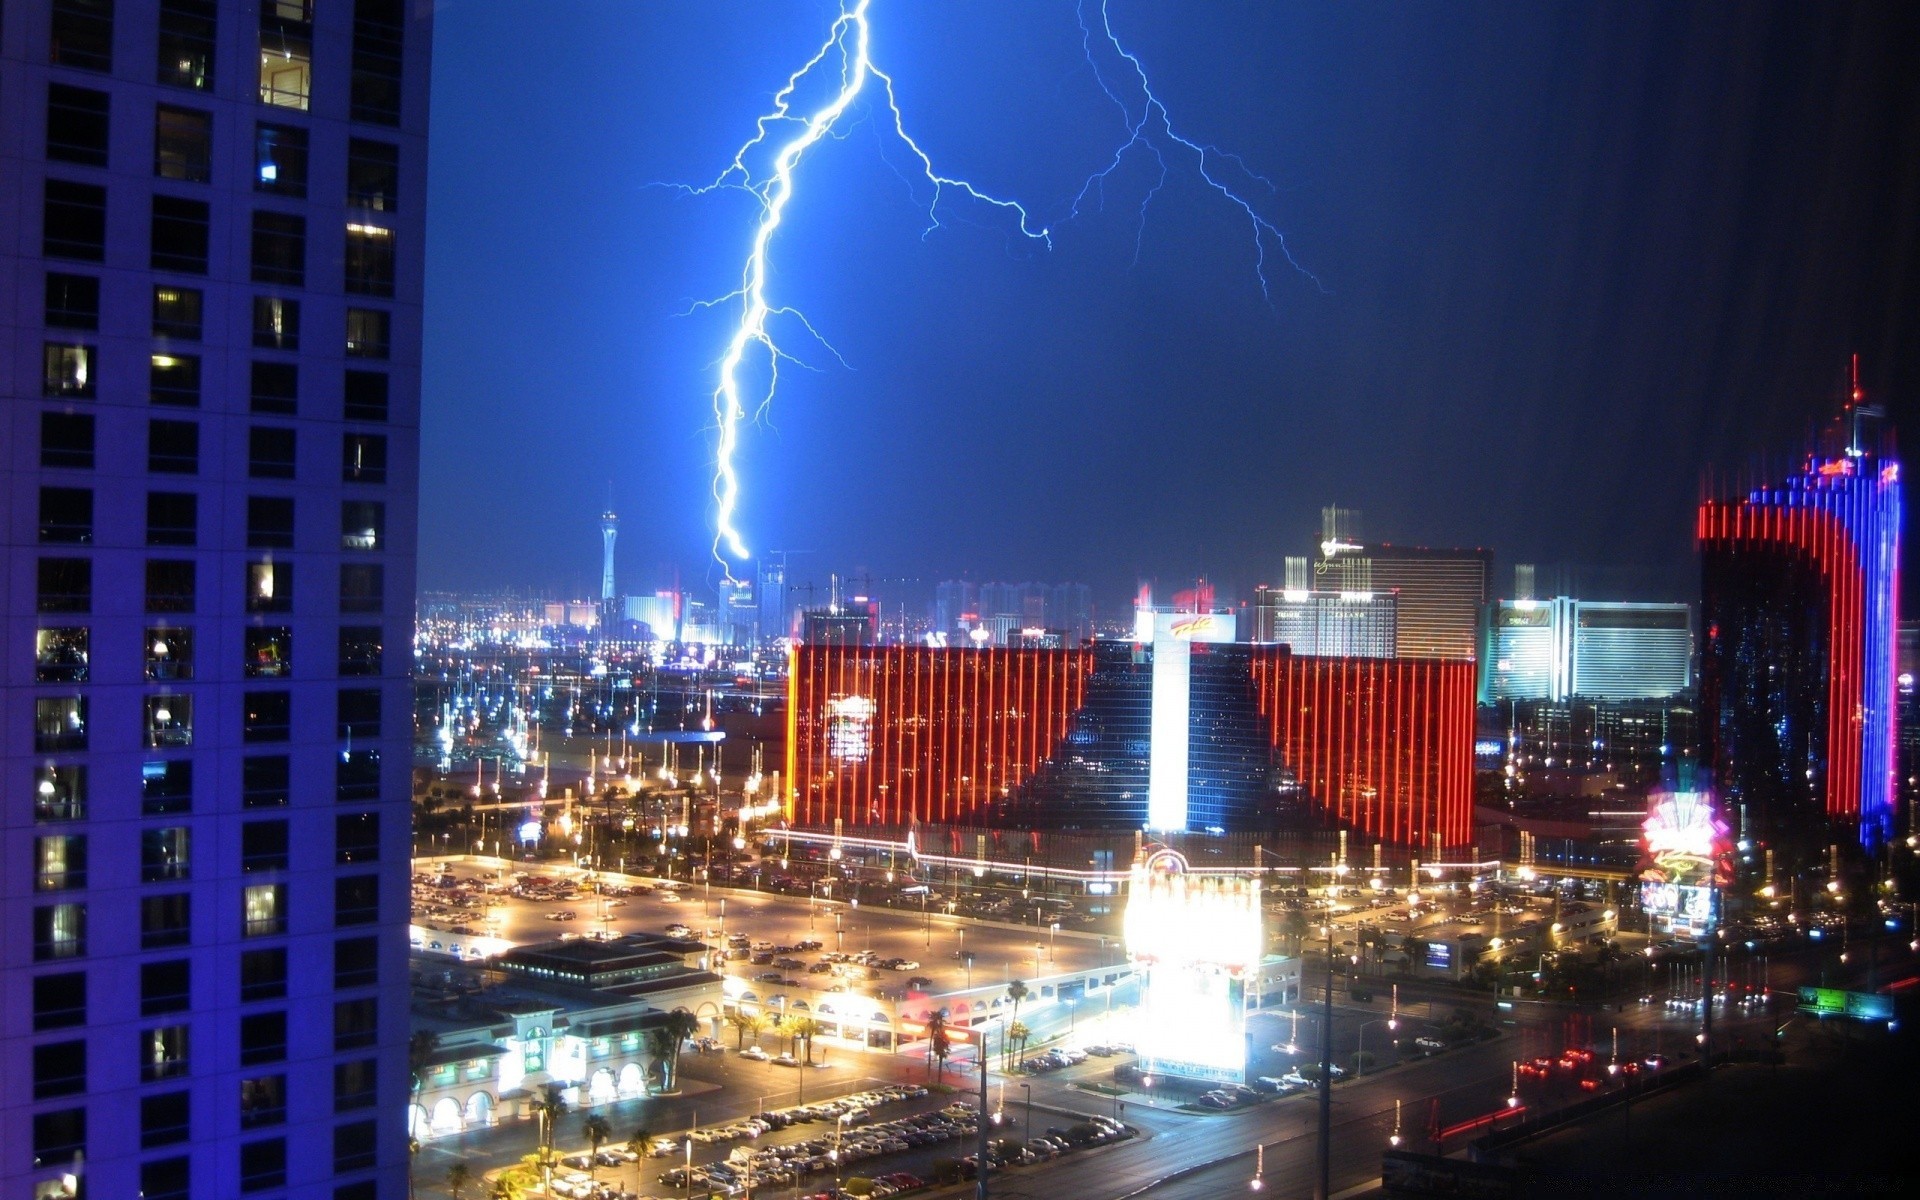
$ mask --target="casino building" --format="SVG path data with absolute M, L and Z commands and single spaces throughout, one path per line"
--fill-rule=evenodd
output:
M 935 649 L 901 646 L 795 646 L 790 672 L 788 760 L 790 819 L 800 825 L 1012 824 L 1025 828 L 1144 829 L 1153 832 L 1258 832 L 1338 826 L 1390 844 L 1458 846 L 1470 841 L 1475 668 L 1469 660 L 1297 656 L 1285 645 L 1239 642 L 1233 614 L 1142 610 L 1131 639 L 1090 641 L 1072 649 Z

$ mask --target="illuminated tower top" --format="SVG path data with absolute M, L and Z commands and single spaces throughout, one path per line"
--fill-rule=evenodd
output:
M 603 539 L 603 562 L 601 592 L 602 603 L 611 603 L 615 596 L 614 551 L 618 528 L 618 517 L 610 508 L 601 515 L 601 528 Z

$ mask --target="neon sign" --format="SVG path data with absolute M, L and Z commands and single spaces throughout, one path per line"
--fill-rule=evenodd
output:
M 1643 845 L 1648 865 L 1640 872 L 1643 882 L 1701 887 L 1728 881 L 1725 859 L 1730 847 L 1728 826 L 1719 817 L 1710 792 L 1681 792 L 1677 793 L 1654 793 L 1643 827 Z

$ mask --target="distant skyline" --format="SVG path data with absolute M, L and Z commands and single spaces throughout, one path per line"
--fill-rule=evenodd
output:
M 1692 599 L 1691 513 L 1703 471 L 1791 459 L 1838 394 L 1848 354 L 1858 351 L 1868 392 L 1908 428 L 1920 379 L 1920 18 L 1910 6 L 1206 5 L 1113 2 L 1112 19 L 1185 132 L 1238 154 L 1277 185 L 1259 203 L 1324 289 L 1281 266 L 1263 303 L 1245 222 L 1177 173 L 1139 218 L 1152 173 L 1131 167 L 1109 182 L 1105 208 L 1064 221 L 1073 194 L 1125 135 L 1085 62 L 1072 0 L 937 7 L 873 0 L 874 37 L 916 136 L 951 170 L 1022 201 L 1056 232 L 1054 250 L 1036 252 L 980 212 L 953 206 L 948 226 L 923 238 L 924 213 L 868 127 L 821 148 L 774 249 L 777 300 L 801 306 L 849 364 L 822 353 L 786 375 L 768 427 L 750 432 L 744 518 L 754 549 L 807 549 L 819 567 L 899 577 L 1081 580 L 1106 604 L 1146 577 L 1170 587 L 1201 573 L 1244 593 L 1312 544 L 1322 504 L 1363 509 L 1373 539 L 1492 548 L 1503 594 L 1515 562 L 1567 565 L 1657 599 Z M 833 19 L 833 3 L 684 6 L 462 2 L 436 17 L 419 582 L 423 588 L 538 587 L 598 594 L 599 516 L 612 484 L 623 591 L 710 581 L 709 399 L 725 321 L 687 306 L 735 286 L 753 211 L 739 194 L 688 199 L 647 184 L 711 180 Z

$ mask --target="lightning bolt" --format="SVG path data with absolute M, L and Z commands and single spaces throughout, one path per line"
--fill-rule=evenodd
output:
M 1107 166 L 1089 176 L 1071 205 L 1071 215 L 1077 218 L 1091 194 L 1103 201 L 1106 182 L 1135 149 L 1146 151 L 1158 164 L 1158 178 L 1142 199 L 1133 260 L 1137 266 L 1148 207 L 1167 181 L 1170 171 L 1167 155 L 1177 149 L 1191 156 L 1198 174 L 1207 186 L 1240 210 L 1248 221 L 1254 246 L 1255 272 L 1264 300 L 1272 307 L 1271 288 L 1266 269 L 1269 243 L 1293 269 L 1325 291 L 1319 280 L 1293 257 L 1283 233 L 1222 175 L 1229 165 L 1248 183 L 1260 186 L 1270 194 L 1278 191 L 1270 179 L 1252 170 L 1238 155 L 1177 133 L 1167 108 L 1154 91 L 1140 58 L 1124 46 L 1113 28 L 1108 0 L 1100 0 L 1099 36 L 1105 47 L 1125 63 L 1132 77 L 1130 86 L 1117 85 L 1100 63 L 1102 52 L 1086 10 L 1086 0 L 1076 0 L 1076 12 L 1082 33 L 1083 50 L 1098 86 L 1120 111 L 1129 136 L 1115 151 Z M 1122 98 L 1122 91 L 1139 94 L 1133 102 Z
M 738 289 L 695 305 L 695 310 L 738 304 L 738 316 L 719 364 L 711 399 L 718 432 L 712 493 L 717 508 L 712 553 L 728 583 L 736 583 L 731 565 L 750 556 L 735 519 L 741 491 L 736 462 L 742 424 L 749 418 L 740 372 L 756 351 L 763 354 L 768 374 L 765 393 L 755 400 L 753 413 L 764 415 L 777 388 L 782 361 L 805 365 L 775 341 L 773 319 L 784 317 L 838 358 L 838 353 L 798 310 L 769 302 L 767 293 L 769 250 L 795 192 L 795 171 L 810 150 L 840 129 L 874 78 L 894 136 L 909 150 L 930 187 L 927 233 L 941 227 L 940 211 L 949 189 L 1010 216 L 1021 237 L 1052 247 L 1052 231 L 1035 225 L 1026 207 L 983 191 L 967 180 L 939 173 L 929 155 L 907 131 L 892 77 L 875 65 L 870 52 L 869 0 L 841 0 L 839 12 L 818 49 L 786 82 L 724 170 L 707 185 L 677 189 L 691 195 L 738 189 L 756 198 L 759 215 Z M 1148 209 L 1172 173 L 1169 154 L 1190 154 L 1201 180 L 1246 216 L 1254 245 L 1254 270 L 1264 299 L 1273 305 L 1267 270 L 1269 247 L 1317 287 L 1320 282 L 1294 259 L 1283 233 L 1245 196 L 1247 185 L 1277 189 L 1236 155 L 1179 133 L 1138 57 L 1124 46 L 1113 28 L 1107 0 L 1101 0 L 1097 35 L 1084 0 L 1075 0 L 1084 53 L 1098 86 L 1119 110 L 1127 134 L 1106 165 L 1088 177 L 1069 206 L 1072 220 L 1094 199 L 1104 205 L 1107 182 L 1136 151 L 1151 155 L 1158 166 L 1158 178 L 1141 199 L 1134 257 L 1137 264 Z M 829 97 L 810 111 L 797 111 L 796 93 L 817 76 L 832 78 Z M 771 166 L 757 171 L 748 161 L 771 146 Z M 1114 78 L 1115 56 L 1127 66 L 1120 79 Z
M 914 156 L 933 191 L 928 203 L 929 232 L 940 225 L 939 210 L 949 188 L 1014 216 L 1020 235 L 1051 246 L 1050 230 L 1033 227 L 1024 206 L 983 192 L 967 180 L 941 174 L 926 151 L 907 133 L 891 77 L 874 64 L 870 51 L 869 0 L 857 0 L 841 9 L 819 49 L 775 94 L 771 110 L 757 120 L 755 135 L 740 147 L 725 170 L 710 185 L 686 190 L 697 195 L 724 188 L 748 191 L 759 203 L 759 218 L 738 289 L 705 306 L 739 301 L 739 316 L 719 364 L 712 403 L 719 432 L 713 490 L 717 510 L 713 554 L 731 584 L 733 562 L 750 556 L 734 520 L 741 489 L 734 461 L 747 408 L 742 396 L 741 369 L 755 347 L 764 352 L 769 370 L 767 391 L 755 408 L 763 411 L 777 386 L 780 361 L 799 361 L 780 348 L 769 325 L 774 317 L 791 317 L 815 340 L 833 349 L 795 309 L 771 304 L 767 297 L 767 269 L 770 244 L 795 193 L 795 169 L 807 153 L 833 132 L 864 92 L 870 78 L 879 80 L 893 132 Z M 825 102 L 805 115 L 794 112 L 795 92 L 816 73 L 838 71 L 838 85 Z M 771 168 L 759 175 L 747 162 L 755 150 L 797 125 L 773 154 Z

